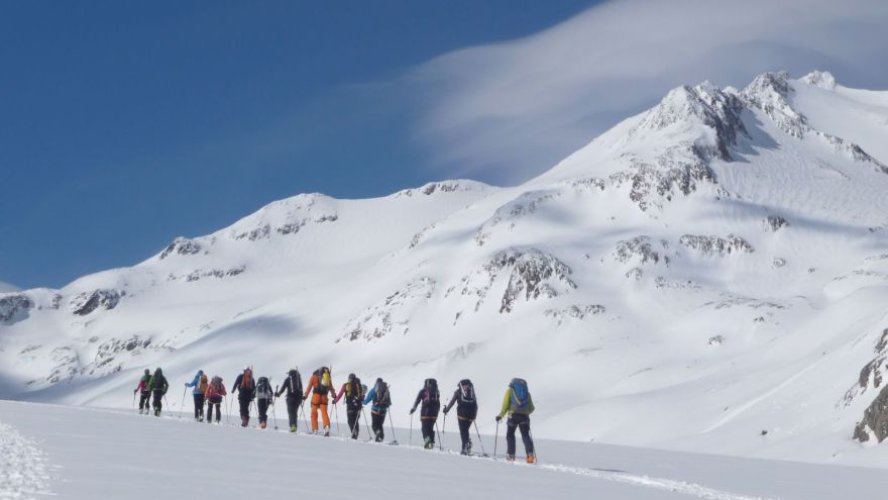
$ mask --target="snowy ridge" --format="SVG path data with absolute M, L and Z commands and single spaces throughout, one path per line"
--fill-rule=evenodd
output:
M 622 122 L 542 175 L 519 186 L 500 188 L 464 180 L 438 182 L 375 199 L 345 201 L 313 193 L 277 201 L 210 235 L 178 238 L 138 265 L 85 276 L 61 289 L 0 292 L 0 395 L 28 400 L 123 407 L 141 369 L 161 365 L 172 381 L 189 380 L 197 368 L 231 379 L 247 362 L 274 379 L 296 365 L 305 373 L 322 364 L 338 366 L 334 383 L 351 371 L 368 380 L 380 375 L 394 383 L 395 424 L 404 426 L 406 400 L 424 378 L 437 377 L 443 389 L 468 376 L 484 398 L 479 426 L 487 433 L 506 382 L 515 375 L 529 380 L 539 410 L 533 419 L 537 435 L 588 441 L 827 462 L 878 464 L 887 453 L 873 444 L 884 438 L 870 429 L 860 434 L 875 437 L 864 445 L 851 438 L 860 424 L 880 426 L 881 411 L 869 410 L 884 386 L 875 383 L 887 367 L 873 348 L 888 325 L 884 304 L 888 297 L 888 185 L 888 92 L 847 89 L 825 72 L 795 80 L 782 73 L 768 73 L 739 90 L 702 85 L 677 87 L 652 109 Z M 872 365 L 865 386 L 856 385 L 867 365 Z

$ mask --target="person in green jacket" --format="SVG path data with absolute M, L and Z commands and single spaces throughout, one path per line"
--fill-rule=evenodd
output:
M 496 418 L 497 422 L 501 421 L 504 415 L 508 414 L 506 439 L 507 443 L 507 460 L 515 461 L 516 445 L 515 433 L 516 427 L 520 429 L 526 453 L 526 462 L 531 464 L 536 462 L 533 440 L 530 431 L 530 421 L 529 416 L 535 409 L 534 405 L 525 380 L 518 378 L 512 378 L 504 397 L 500 413 Z

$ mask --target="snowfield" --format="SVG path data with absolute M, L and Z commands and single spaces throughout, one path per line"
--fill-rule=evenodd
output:
M 706 499 L 715 500 L 864 498 L 879 494 L 886 484 L 883 470 L 748 459 L 538 439 L 539 465 L 509 464 L 502 460 L 502 446 L 498 459 L 460 456 L 447 445 L 459 444 L 453 429 L 445 433 L 445 451 L 426 451 L 419 446 L 409 446 L 408 430 L 397 429 L 398 446 L 328 438 L 227 425 L 209 425 L 173 415 L 158 418 L 129 411 L 8 402 L 0 402 L 3 468 L 0 474 L 0 498 L 41 498 L 48 495 L 63 499 L 127 498 L 131 499 L 188 498 L 240 499 L 289 497 L 342 499 L 375 498 L 402 499 L 459 497 L 469 499 L 508 498 Z M 485 447 L 492 453 L 493 438 L 485 435 Z M 414 444 L 422 440 L 416 429 Z
M 577 441 L 552 444 L 554 455 L 542 452 L 545 463 L 577 467 L 622 468 L 610 458 L 593 463 L 571 449 L 595 456 L 598 443 L 798 462 L 886 467 L 888 448 L 878 444 L 888 436 L 888 143 L 888 92 L 848 89 L 823 72 L 796 79 L 782 73 L 763 73 L 743 89 L 720 89 L 706 83 L 676 88 L 651 109 L 622 122 L 540 176 L 516 187 L 496 187 L 465 180 L 442 181 L 369 200 L 340 200 L 316 193 L 279 200 L 210 235 L 177 238 L 141 264 L 82 277 L 59 290 L 39 289 L 0 293 L 0 397 L 31 402 L 126 409 L 142 369 L 162 366 L 172 388 L 169 398 L 177 404 L 182 386 L 199 368 L 230 383 L 246 364 L 278 384 L 289 368 L 299 367 L 304 377 L 321 365 L 331 365 L 337 389 L 351 371 L 370 384 L 379 375 L 392 384 L 394 425 L 408 427 L 407 410 L 425 378 L 436 377 L 446 398 L 461 378 L 472 378 L 479 396 L 481 433 L 491 434 L 505 386 L 513 376 L 527 379 L 537 407 L 533 422 L 536 437 Z M 774 495 L 744 482 L 718 483 L 714 474 L 677 478 L 716 489 L 754 495 Z M 532 475 L 584 485 L 601 480 L 540 467 Z M 374 453 L 451 465 L 451 458 L 366 447 Z M 634 473 L 676 479 L 644 460 L 641 453 L 625 466 Z M 255 434 L 186 427 L 182 432 L 215 433 L 233 441 Z M 193 445 L 218 459 L 235 460 L 203 439 Z M 821 478 L 853 469 L 807 469 L 786 465 L 786 472 L 816 470 Z M 639 485 L 607 480 L 605 488 L 639 490 Z M 162 433 L 179 427 L 162 419 L 148 424 Z M 694 467 L 722 461 L 687 454 Z M 130 443 L 151 450 L 160 444 L 140 438 Z M 31 435 L 27 423 L 11 422 L 26 437 Z M 670 464 L 687 455 L 666 455 Z M 480 466 L 501 472 L 500 463 Z

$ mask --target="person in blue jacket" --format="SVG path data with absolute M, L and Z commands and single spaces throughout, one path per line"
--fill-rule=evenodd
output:
M 372 402 L 371 413 L 371 427 L 375 435 L 375 442 L 382 442 L 384 439 L 384 424 L 388 409 L 391 405 L 391 400 L 389 388 L 382 378 L 377 378 L 376 382 L 373 387 L 368 393 L 363 402 L 364 406 Z
M 193 387 L 194 413 L 195 420 L 203 422 L 204 414 L 204 406 L 205 396 L 208 385 L 208 378 L 202 370 L 198 370 L 191 383 L 185 383 L 185 387 Z

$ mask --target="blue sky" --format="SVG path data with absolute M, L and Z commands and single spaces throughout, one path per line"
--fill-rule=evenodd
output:
M 367 1 L 295 2 L 163 2 L 139 5 L 108 1 L 3 3 L 0 13 L 0 280 L 24 287 L 59 287 L 84 274 L 136 263 L 157 252 L 176 236 L 199 236 L 226 226 L 270 202 L 306 191 L 347 198 L 376 197 L 432 180 L 467 177 L 496 184 L 514 184 L 540 173 L 623 118 L 648 108 L 674 86 L 708 80 L 717 85 L 743 86 L 762 71 L 787 70 L 797 77 L 815 69 L 830 70 L 842 85 L 888 90 L 888 65 L 881 64 L 888 49 L 888 3 L 883 0 L 672 0 L 546 1 L 530 0 Z
M 61 286 L 83 274 L 136 263 L 156 252 L 177 235 L 194 236 L 214 231 L 274 200 L 303 192 L 321 191 L 338 197 L 372 197 L 446 176 L 429 166 L 427 155 L 410 138 L 409 104 L 391 96 L 381 102 L 375 84 L 396 78 L 407 69 L 451 50 L 528 35 L 577 14 L 589 1 L 455 0 L 440 2 L 338 0 L 334 2 L 172 2 L 138 5 L 125 2 L 5 2 L 0 10 L 0 164 L 3 186 L 0 198 L 0 279 L 22 287 Z

